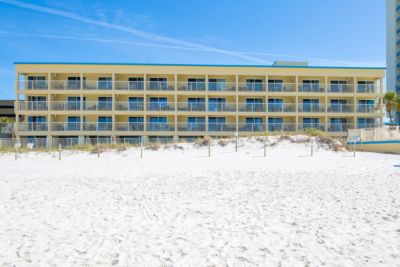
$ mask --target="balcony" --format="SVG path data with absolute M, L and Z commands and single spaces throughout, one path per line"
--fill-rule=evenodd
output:
M 48 126 L 47 122 L 21 122 L 17 124 L 17 131 L 24 132 L 39 132 L 48 131 Z
M 217 123 L 209 123 L 208 126 L 208 131 L 213 132 L 236 132 L 236 126 L 235 124 Z
M 308 113 L 318 113 L 325 112 L 325 104 L 309 103 L 301 103 L 298 108 L 299 110 L 299 112 Z
M 81 123 L 79 122 L 53 122 L 51 123 L 50 124 L 50 130 L 53 131 L 58 131 L 62 132 L 69 131 L 80 131 L 81 129 Z
M 210 103 L 209 101 L 208 107 L 208 111 L 211 112 L 236 112 L 236 104 L 234 103 Z
M 112 125 L 114 125 L 110 122 L 87 122 L 83 123 L 83 130 L 86 131 L 112 131 Z
M 339 133 L 347 132 L 348 130 L 353 128 L 353 126 L 352 124 L 342 123 L 333 123 L 328 125 L 327 130 L 328 132 Z
M 298 128 L 301 132 L 302 131 L 310 129 L 316 129 L 321 131 L 325 131 L 325 126 L 327 125 L 320 123 L 299 123 Z
M 115 85 L 115 90 L 120 90 L 137 91 L 143 91 L 144 89 L 144 81 L 116 81 L 114 87 Z
M 354 93 L 355 89 L 355 87 L 354 85 L 334 84 L 329 84 L 327 88 L 327 92 L 330 93 Z
M 88 101 L 83 103 L 84 105 L 84 110 L 87 111 L 111 111 L 113 106 L 113 103 L 110 101 Z
M 115 130 L 118 131 L 132 131 L 136 132 L 140 131 L 144 131 L 144 123 L 142 122 L 129 122 L 121 123 L 117 122 L 119 123 L 115 123 Z
M 300 84 L 299 87 L 299 92 L 312 93 L 324 93 L 325 91 L 324 85 L 322 84 Z
M 357 107 L 357 112 L 360 113 L 372 113 L 376 112 L 377 108 L 377 106 L 376 105 L 366 104 L 358 104 Z
M 206 111 L 206 104 L 201 102 L 197 102 L 199 103 L 177 103 L 178 112 L 179 111 L 183 111 L 198 112 L 202 112 Z
M 361 84 L 357 85 L 357 93 L 374 93 L 375 91 L 375 85 L 371 84 L 365 85 L 359 85 Z
M 51 89 L 58 90 L 80 90 L 82 85 L 81 81 L 75 81 L 77 80 L 72 81 L 64 80 L 52 80 L 50 84 L 51 84 Z
M 181 91 L 205 91 L 206 89 L 206 82 L 178 82 L 178 90 Z
M 296 124 L 292 123 L 268 123 L 268 132 L 295 132 L 296 130 Z
M 115 110 L 118 111 L 144 111 L 144 102 L 115 102 Z
M 263 123 L 240 123 L 238 126 L 239 132 L 249 132 L 253 133 L 258 132 L 258 133 L 262 132 L 266 132 L 266 125 Z
M 265 112 L 266 109 L 265 104 L 266 103 L 239 103 L 239 112 Z
M 333 113 L 353 113 L 354 111 L 354 105 L 350 104 L 330 104 L 328 107 L 328 112 Z
M 151 103 L 147 103 L 147 110 L 152 111 L 175 111 L 175 104 L 173 103 L 155 102 L 149 102 Z
M 268 103 L 268 112 L 284 113 L 285 112 L 296 112 L 296 104 L 288 103 Z
M 287 83 L 268 83 L 268 92 L 295 92 L 296 90 L 296 84 L 292 83 L 293 84 Z
M 240 92 L 265 92 L 266 90 L 266 84 L 264 83 L 251 82 L 248 82 L 244 83 L 239 83 L 239 87 L 238 87 Z
M 83 84 L 83 89 L 88 90 L 112 90 L 113 88 L 113 81 L 84 81 Z
M 236 83 L 230 82 L 208 82 L 208 91 L 217 91 L 228 92 L 232 92 L 236 91 Z
M 20 90 L 47 90 L 48 88 L 48 82 L 45 80 L 30 81 L 26 80 L 27 81 L 17 81 L 19 91 Z
M 147 130 L 153 132 L 172 132 L 176 129 L 175 128 L 174 124 L 164 123 L 159 123 L 151 122 L 147 124 Z
M 175 90 L 174 86 L 165 81 L 148 81 L 147 84 L 147 89 L 151 91 L 173 91 Z
M 81 109 L 81 102 L 79 101 L 54 101 L 50 102 L 50 107 L 52 111 L 80 111 Z M 85 107 L 85 102 L 83 102 L 83 106 L 82 104 L 83 110 Z
M 179 123 L 178 126 L 178 131 L 187 132 L 205 132 L 206 130 L 206 124 L 204 123 Z
M 48 110 L 48 106 L 47 101 L 20 101 L 19 104 L 19 110 L 22 111 L 46 111 Z

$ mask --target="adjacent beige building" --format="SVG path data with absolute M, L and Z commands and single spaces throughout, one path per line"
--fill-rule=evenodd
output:
M 91 138 L 98 138 L 112 142 L 139 142 L 142 136 L 151 141 L 189 139 L 206 136 L 260 135 L 266 132 L 297 132 L 309 128 L 316 128 L 335 136 L 345 136 L 349 128 L 362 128 L 380 125 L 384 116 L 382 103 L 383 81 L 385 70 L 381 68 L 313 67 L 306 63 L 284 62 L 277 62 L 271 66 L 242 66 L 151 64 L 103 64 L 81 63 L 16 63 L 16 79 L 15 88 L 16 98 L 15 109 L 17 117 L 16 136 L 21 139 L 38 138 L 49 140 L 70 139 L 77 143 L 83 143 Z

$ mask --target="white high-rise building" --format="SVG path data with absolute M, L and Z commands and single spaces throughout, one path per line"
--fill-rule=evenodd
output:
M 400 37 L 400 0 L 386 0 L 387 10 L 387 73 L 386 77 L 387 81 L 387 87 L 386 87 L 388 91 L 395 91 L 400 92 Z

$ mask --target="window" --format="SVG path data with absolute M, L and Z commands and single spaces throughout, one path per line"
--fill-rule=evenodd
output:
M 143 110 L 144 106 L 144 98 L 142 97 L 129 97 L 128 100 L 128 110 L 136 111 L 140 111 Z
M 47 104 L 46 97 L 44 96 L 28 96 L 29 109 L 34 111 L 37 110 L 47 110 Z
M 303 92 L 316 92 L 320 91 L 320 81 L 318 80 L 303 80 L 303 84 L 302 89 Z
M 101 131 L 111 131 L 112 129 L 112 117 L 98 117 L 98 130 Z
M 191 131 L 205 131 L 205 118 L 203 117 L 188 117 L 188 130 Z
M 168 110 L 168 99 L 165 97 L 150 97 L 149 106 L 150 104 L 150 110 Z
M 318 118 L 303 118 L 303 129 L 307 129 L 312 128 L 320 129 L 320 119 Z
M 81 86 L 80 81 L 80 77 L 76 76 L 74 77 L 68 77 L 67 80 L 67 89 L 80 89 Z
M 320 103 L 319 99 L 303 99 L 303 112 L 320 112 Z
M 80 117 L 74 116 L 69 116 L 67 119 L 67 127 L 68 131 L 79 131 L 80 129 Z
M 263 81 L 260 79 L 247 79 L 246 82 L 246 90 L 249 91 L 262 91 L 263 89 Z
M 282 92 L 284 88 L 283 84 L 283 80 L 268 80 L 268 91 L 273 92 Z
M 208 102 L 209 107 L 209 111 L 214 112 L 221 111 L 225 111 L 226 107 L 226 99 L 222 98 L 210 98 Z
M 358 81 L 357 91 L 361 93 L 373 93 L 374 91 L 374 81 Z
M 128 80 L 128 89 L 131 90 L 144 90 L 144 78 L 138 77 L 129 77 Z
M 112 88 L 112 77 L 98 77 L 98 89 L 101 90 L 111 90 Z
M 359 100 L 358 103 L 358 107 L 356 111 L 365 113 L 374 112 L 375 110 L 374 100 Z
M 360 128 L 373 128 L 375 125 L 374 119 L 372 118 L 358 118 L 357 121 L 357 127 Z
M 348 127 L 347 126 L 347 119 L 345 118 L 331 118 L 330 121 L 330 128 L 329 130 L 333 132 L 343 132 L 347 131 Z
M 152 90 L 167 90 L 168 88 L 168 83 L 167 78 L 150 78 L 150 84 L 149 89 Z
M 224 79 L 209 79 L 209 91 L 222 91 L 226 90 L 226 80 Z
M 335 80 L 337 81 L 331 81 L 330 85 L 331 89 L 330 91 L 333 92 L 343 92 L 347 91 L 347 81 L 339 81 Z
M 329 111 L 332 112 L 350 112 L 350 111 L 347 105 L 347 100 L 343 99 L 331 99 L 330 102 L 330 107 Z
M 264 106 L 263 99 L 253 98 L 247 98 L 246 101 L 246 112 L 260 112 L 264 111 Z
M 212 131 L 224 131 L 226 127 L 225 122 L 226 121 L 225 117 L 209 117 L 208 121 L 209 123 L 209 130 Z
M 283 99 L 268 99 L 268 111 L 271 112 L 283 112 Z
M 245 131 L 256 132 L 263 131 L 262 120 L 262 118 L 246 118 L 246 122 Z
M 277 131 L 283 131 L 283 118 L 268 118 L 268 131 L 272 132 Z
M 188 90 L 193 91 L 201 91 L 205 90 L 205 79 L 201 78 L 188 78 Z
M 47 131 L 47 124 L 46 122 L 47 120 L 45 116 L 28 116 L 28 126 L 29 130 L 34 131 Z
M 143 128 L 144 122 L 144 117 L 129 117 L 128 119 L 129 131 L 143 131 L 144 127 Z
M 47 85 L 46 78 L 45 76 L 28 76 L 28 89 L 47 89 Z
M 68 96 L 67 99 L 67 108 L 68 110 L 72 110 L 77 111 L 75 110 L 80 110 L 80 97 L 78 96 Z
M 112 97 L 98 97 L 98 110 L 112 110 Z
M 191 111 L 205 111 L 205 99 L 203 98 L 188 98 L 188 110 Z
M 150 117 L 150 130 L 153 131 L 167 131 L 169 130 L 168 123 L 168 118 L 166 117 Z

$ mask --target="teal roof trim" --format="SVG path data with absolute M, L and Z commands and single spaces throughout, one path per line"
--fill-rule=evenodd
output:
M 355 67 L 333 66 L 285 66 L 263 65 L 228 65 L 206 64 L 168 64 L 146 63 L 110 63 L 78 62 L 14 62 L 14 65 L 74 65 L 111 65 L 134 66 L 167 66 L 190 67 L 231 67 L 244 68 L 248 67 L 257 68 L 300 68 L 305 69 L 303 68 L 314 69 L 355 69 L 386 70 L 386 67 Z

